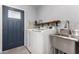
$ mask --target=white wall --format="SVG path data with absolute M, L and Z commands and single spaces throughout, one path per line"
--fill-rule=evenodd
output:
M 49 19 L 59 19 L 63 21 L 64 20 L 69 20 L 71 22 L 71 26 L 74 28 L 79 28 L 79 5 L 43 5 L 42 7 L 42 4 L 39 10 L 38 17 L 39 15 L 38 19 L 46 20 Z
M 7 6 L 19 9 L 24 10 L 25 13 L 24 18 L 25 16 L 24 20 L 25 26 L 25 31 L 24 33 L 25 35 L 24 39 L 25 41 L 24 40 L 25 44 L 26 46 L 26 29 L 27 29 L 29 24 L 29 20 L 32 21 L 36 20 L 37 19 L 36 14 L 36 10 L 34 6 L 28 5 L 7 5 Z M 2 6 L 0 4 L 0 51 L 2 51 Z
M 2 12 L 2 6 L 0 4 L 0 54 L 2 51 L 2 14 L 1 16 Z

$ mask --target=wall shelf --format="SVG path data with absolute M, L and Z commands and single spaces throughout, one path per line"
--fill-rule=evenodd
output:
M 62 21 L 59 20 L 55 20 L 53 21 L 45 22 L 34 24 L 37 26 L 44 25 L 48 24 L 46 25 L 52 24 L 56 24 L 56 25 Z

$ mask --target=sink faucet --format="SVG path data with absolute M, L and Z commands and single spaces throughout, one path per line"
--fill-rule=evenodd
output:
M 65 24 L 65 27 L 63 28 L 68 28 L 68 31 L 70 35 L 71 33 L 70 24 L 71 23 L 67 20 Z

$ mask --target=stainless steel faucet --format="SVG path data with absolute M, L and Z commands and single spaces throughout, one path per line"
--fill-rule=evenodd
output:
M 63 28 L 68 28 L 69 35 L 70 33 L 71 35 L 70 23 L 68 19 L 65 24 L 65 27 Z

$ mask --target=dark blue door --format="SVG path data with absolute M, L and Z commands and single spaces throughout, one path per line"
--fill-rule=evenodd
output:
M 17 9 L 5 6 L 3 6 L 3 51 L 6 50 L 20 46 L 24 45 L 24 11 L 22 10 Z

